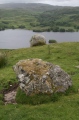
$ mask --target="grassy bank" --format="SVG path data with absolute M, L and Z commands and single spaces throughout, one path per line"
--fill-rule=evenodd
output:
M 77 42 L 73 42 L 75 43 L 61 43 L 51 44 L 48 48 L 48 45 L 37 47 L 30 48 L 26 48 L 14 50 L 0 50 L 6 53 L 8 59 L 8 63 L 5 67 L 1 68 L 0 69 L 0 91 L 4 90 L 2 89 L 7 89 L 9 88 L 11 84 L 17 83 L 16 75 L 15 74 L 12 68 L 12 66 L 16 64 L 19 60 L 31 58 L 39 58 L 52 63 L 55 64 L 59 65 L 63 69 L 69 74 L 70 74 L 73 82 L 73 86 L 78 92 L 79 86 L 79 67 L 78 69 L 79 61 L 79 43 Z M 79 108 L 79 93 L 77 92 L 75 93 L 70 94 L 67 96 L 63 95 L 57 102 L 53 103 L 53 102 L 46 104 L 34 106 L 30 105 L 5 105 L 7 106 L 1 105 L 0 108 L 0 120 L 38 120 L 74 120 L 78 120 L 79 118 L 78 112 Z M 50 50 L 50 55 L 49 52 L 49 48 Z

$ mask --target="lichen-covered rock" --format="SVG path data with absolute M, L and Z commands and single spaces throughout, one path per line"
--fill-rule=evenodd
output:
M 26 60 L 22 60 L 15 64 L 17 65 L 13 66 L 15 72 L 16 72 L 19 82 L 20 88 L 25 91 L 26 95 L 36 94 L 41 93 L 45 93 L 49 94 L 57 92 L 65 92 L 71 85 L 72 87 L 72 81 L 69 75 L 64 71 L 57 65 L 52 64 L 48 62 L 46 62 L 40 59 L 28 59 Z
M 39 34 L 37 34 L 33 36 L 32 37 L 30 41 L 30 46 L 34 46 L 45 45 L 46 44 L 46 40 L 44 36 Z

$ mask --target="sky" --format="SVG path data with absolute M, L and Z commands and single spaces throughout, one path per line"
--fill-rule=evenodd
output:
M 0 0 L 0 4 L 9 3 L 41 3 L 54 5 L 65 6 L 79 6 L 79 0 Z

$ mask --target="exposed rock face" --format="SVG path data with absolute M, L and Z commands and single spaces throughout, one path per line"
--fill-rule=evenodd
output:
M 37 34 L 33 36 L 32 37 L 30 41 L 30 46 L 34 46 L 45 45 L 46 43 L 45 37 L 43 35 Z
M 65 72 L 57 65 L 54 65 L 48 62 L 43 61 L 40 59 L 29 59 L 25 60 L 22 60 L 17 63 L 16 64 L 13 68 L 17 75 L 19 82 L 20 88 L 25 91 L 27 95 L 35 94 L 40 93 L 51 93 L 49 94 L 56 92 L 65 92 L 71 85 L 72 87 L 72 82 L 70 76 Z

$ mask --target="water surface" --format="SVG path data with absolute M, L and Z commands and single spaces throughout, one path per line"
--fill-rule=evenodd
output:
M 30 47 L 30 41 L 31 37 L 35 34 L 41 34 L 45 36 L 47 44 L 49 40 L 50 39 L 54 39 L 58 42 L 79 42 L 79 32 L 63 32 L 65 33 L 61 32 L 39 32 L 41 33 L 34 32 L 30 30 L 24 30 L 16 29 L 14 30 L 10 29 L 8 30 L 0 31 L 0 49 L 12 49 L 25 48 Z

